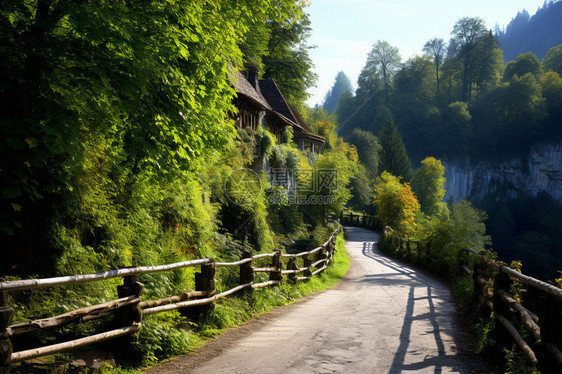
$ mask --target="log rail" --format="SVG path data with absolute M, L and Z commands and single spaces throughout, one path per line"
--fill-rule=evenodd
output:
M 196 316 L 211 311 L 216 301 L 242 291 L 251 292 L 255 289 L 279 285 L 286 274 L 290 283 L 307 279 L 325 270 L 333 258 L 336 239 L 341 230 L 339 225 L 327 241 L 321 246 L 310 251 L 293 254 L 283 254 L 279 251 L 271 253 L 253 255 L 246 250 L 240 260 L 235 262 L 218 262 L 210 258 L 200 259 L 159 266 L 132 267 L 91 274 L 66 276 L 43 279 L 36 279 L 9 281 L 0 278 L 0 373 L 8 373 L 12 364 L 30 359 L 71 350 L 80 347 L 113 339 L 129 338 L 133 342 L 141 326 L 143 316 L 179 309 L 187 314 Z M 119 299 L 78 309 L 56 316 L 14 324 L 10 324 L 15 310 L 8 303 L 8 292 L 79 284 L 123 277 L 123 285 L 118 287 Z M 112 330 L 73 340 L 17 352 L 13 352 L 13 348 L 10 338 L 32 332 L 65 326 L 74 323 L 82 323 L 112 316 L 114 321 L 121 326 Z M 200 266 L 201 271 L 195 274 L 195 290 L 157 300 L 142 300 L 143 284 L 139 282 L 139 275 L 167 271 L 196 266 Z M 215 289 L 216 268 L 232 268 L 239 267 L 239 286 L 217 293 Z M 253 280 L 256 273 L 269 273 L 269 280 L 257 283 Z M 264 266 L 254 267 L 253 262 L 268 258 L 270 263 Z M 288 260 L 285 267 L 282 259 Z M 295 276 L 302 272 L 305 276 Z

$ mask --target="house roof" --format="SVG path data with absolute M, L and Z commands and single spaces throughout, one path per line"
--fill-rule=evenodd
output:
M 314 133 L 306 124 L 299 112 L 286 101 L 275 81 L 272 79 L 263 79 L 259 81 L 260 90 L 263 96 L 271 106 L 274 112 L 283 120 L 293 126 L 303 135 L 317 141 L 324 142 L 324 138 Z
M 243 74 L 238 71 L 232 75 L 232 83 L 238 95 L 242 95 L 261 108 L 266 110 L 268 115 L 272 115 L 286 124 L 295 127 L 295 137 L 305 137 L 323 143 L 325 138 L 314 133 L 307 125 L 299 112 L 286 101 L 275 81 L 272 79 L 263 79 L 259 80 L 257 90 L 251 85 Z
M 272 108 L 262 94 L 253 87 L 243 75 L 241 72 L 237 72 L 233 78 L 233 85 L 238 94 L 242 94 L 248 98 L 256 104 L 264 109 L 272 110 Z

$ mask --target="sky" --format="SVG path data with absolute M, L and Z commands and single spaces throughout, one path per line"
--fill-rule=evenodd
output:
M 338 72 L 343 70 L 356 88 L 357 78 L 366 61 L 367 56 L 373 44 L 380 40 L 385 40 L 393 46 L 398 47 L 403 61 L 416 55 L 421 55 L 424 43 L 435 37 L 442 38 L 447 42 L 454 25 L 461 17 L 480 17 L 485 21 L 487 28 L 493 29 L 497 23 L 502 29 L 516 16 L 517 12 L 526 9 L 532 16 L 545 0 L 360 0 L 310 0 L 311 5 L 305 9 L 310 16 L 312 32 L 307 44 L 317 46 L 309 52 L 315 66 L 314 70 L 319 77 L 316 87 L 309 90 L 312 97 L 306 102 L 311 106 L 322 103 L 326 94 L 331 87 Z

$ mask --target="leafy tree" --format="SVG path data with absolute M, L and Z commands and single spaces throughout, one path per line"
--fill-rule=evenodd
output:
M 270 37 L 267 49 L 268 53 L 262 58 L 265 69 L 263 77 L 275 79 L 281 91 L 287 100 L 297 107 L 301 107 L 309 96 L 307 89 L 313 86 L 317 79 L 317 75 L 312 71 L 313 63 L 309 55 L 309 51 L 312 47 L 308 46 L 306 42 L 311 30 L 309 16 L 303 12 L 297 12 L 296 14 L 284 19 L 267 20 L 267 24 L 270 30 Z
M 444 176 L 445 168 L 440 161 L 432 157 L 428 157 L 422 161 L 422 165 L 414 174 L 411 181 L 411 185 L 423 212 L 429 215 L 435 215 L 446 216 L 447 208 L 443 201 L 445 194 L 444 186 L 445 180 Z
M 377 138 L 373 133 L 355 128 L 350 135 L 345 138 L 346 141 L 356 146 L 359 159 L 366 169 L 366 173 L 369 178 L 374 179 L 378 173 L 380 158 L 379 154 L 381 150 L 381 147 Z
M 154 239 L 170 228 L 154 217 L 176 224 L 203 227 L 184 217 L 180 220 L 163 199 L 170 183 L 192 181 L 221 153 L 231 146 L 237 133 L 228 119 L 233 107 L 232 70 L 242 67 L 242 54 L 239 47 L 249 30 L 265 21 L 282 22 L 298 18 L 302 8 L 295 0 L 257 1 L 196 0 L 187 2 L 73 1 L 1 2 L 0 11 L 0 99 L 7 109 L 0 118 L 0 156 L 2 160 L 0 199 L 0 240 L 22 255 L 21 261 L 7 263 L 27 264 L 33 273 L 54 271 L 49 265 L 56 253 L 78 247 L 85 252 L 99 253 L 106 266 L 128 265 L 132 262 L 150 260 L 131 252 L 134 243 L 155 244 L 141 241 L 144 234 Z M 211 216 L 205 227 L 214 227 Z M 32 264 L 46 267 L 33 271 Z M 201 237 L 189 234 L 195 243 Z M 38 254 L 26 262 L 30 253 Z
M 333 113 L 337 107 L 340 97 L 345 93 L 353 93 L 351 82 L 344 72 L 340 71 L 336 76 L 334 84 L 330 90 L 326 95 L 324 100 L 323 107 L 329 114 Z
M 495 36 L 490 31 L 479 40 L 476 49 L 476 56 L 474 66 L 474 81 L 476 92 L 478 95 L 491 87 L 494 87 L 499 80 L 503 66 L 503 53 L 499 47 Z
M 446 50 L 444 40 L 440 38 L 434 38 L 425 43 L 423 50 L 426 54 L 432 58 L 434 66 L 435 72 L 436 87 L 437 95 L 439 95 L 440 91 L 440 78 L 439 69 L 442 65 Z
M 541 79 L 541 89 L 545 102 L 548 117 L 548 121 L 546 123 L 546 136 L 551 137 L 562 135 L 562 129 L 560 125 L 562 118 L 562 80 L 556 72 L 548 71 Z
M 435 92 L 433 88 L 432 62 L 426 57 L 420 57 L 418 56 L 410 59 L 404 63 L 394 76 L 394 88 L 391 97 L 391 103 L 390 107 L 394 115 L 395 123 L 404 136 L 404 142 L 409 144 L 409 151 L 411 155 L 416 155 L 425 156 L 422 149 L 427 149 L 425 142 L 419 142 L 420 138 L 428 139 L 428 133 L 434 130 L 431 126 L 435 125 L 429 122 L 429 114 L 434 108 L 434 102 Z
M 475 68 L 477 56 L 477 47 L 482 38 L 486 36 L 487 32 L 483 20 L 477 17 L 475 18 L 464 17 L 456 22 L 451 33 L 453 36 L 451 45 L 455 47 L 455 57 L 461 62 L 462 70 L 461 78 L 462 80 L 462 101 L 470 101 L 472 96 L 472 86 L 475 76 Z
M 454 224 L 457 230 L 457 239 L 461 247 L 468 247 L 479 250 L 480 248 L 482 250 L 488 247 L 491 243 L 491 237 L 486 234 L 486 226 L 484 222 L 488 219 L 487 213 L 483 210 L 473 208 L 471 203 L 465 200 L 452 205 L 450 217 Z
M 392 77 L 400 65 L 401 60 L 398 48 L 392 46 L 386 41 L 379 41 L 373 45 L 373 49 L 369 52 L 366 64 L 364 70 L 371 73 L 374 72 L 378 74 L 383 80 L 386 103 L 388 104 L 389 100 L 389 94 Z
M 392 122 L 388 122 L 381 130 L 378 136 L 381 147 L 380 162 L 379 170 L 404 178 L 404 180 L 409 181 L 413 175 L 413 171 L 410 160 L 398 129 Z
M 556 72 L 560 75 L 562 75 L 562 43 L 550 49 L 542 60 L 542 64 L 545 71 L 552 71 Z
M 375 204 L 377 211 L 376 217 L 386 226 L 389 226 L 403 235 L 412 232 L 416 212 L 421 208 L 408 183 L 400 183 L 399 178 L 387 172 L 383 172 L 375 181 Z
M 511 80 L 514 75 L 521 77 L 527 73 L 530 73 L 537 77 L 542 73 L 541 64 L 538 58 L 531 52 L 527 52 L 519 55 L 515 61 L 511 61 L 506 64 L 503 75 L 503 80 L 507 81 Z
M 442 148 L 446 154 L 460 157 L 468 152 L 470 148 L 470 140 L 472 139 L 473 133 L 471 118 L 467 103 L 461 102 L 455 102 L 450 104 L 443 112 L 442 116 L 441 141 Z

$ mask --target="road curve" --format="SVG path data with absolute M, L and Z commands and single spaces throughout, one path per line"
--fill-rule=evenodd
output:
M 346 245 L 351 258 L 351 269 L 336 288 L 315 295 L 242 327 L 217 339 L 197 354 L 184 356 L 149 370 L 152 374 L 163 373 L 226 374 L 243 373 L 278 374 L 329 373 L 466 373 L 485 372 L 482 362 L 469 351 L 460 326 L 456 320 L 456 311 L 448 289 L 444 285 L 412 268 L 383 256 L 377 249 L 379 236 L 372 231 L 348 226 Z

